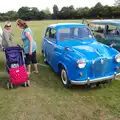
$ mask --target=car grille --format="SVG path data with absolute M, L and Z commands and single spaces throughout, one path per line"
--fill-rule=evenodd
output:
M 92 67 L 93 71 L 93 76 L 96 77 L 102 77 L 107 75 L 111 73 L 112 71 L 112 59 L 102 58 L 95 60 L 93 64 L 93 69 Z

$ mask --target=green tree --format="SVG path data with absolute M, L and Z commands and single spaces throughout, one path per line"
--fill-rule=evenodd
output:
M 15 11 L 8 11 L 6 14 L 7 17 L 8 15 L 9 19 L 10 20 L 16 20 L 18 17 L 18 13 Z
M 60 16 L 58 16 L 62 19 L 70 19 L 74 18 L 74 13 L 75 11 L 73 6 L 68 6 L 70 7 L 63 7 L 60 11 Z
M 43 11 L 46 19 L 51 19 L 51 13 L 49 8 L 48 7 L 44 10 Z
M 83 18 L 87 18 L 89 15 L 88 16 L 89 12 L 89 8 L 87 7 L 83 7 L 85 8 L 77 8 L 76 10 L 76 14 L 75 18 L 79 19 Z
M 55 5 L 53 7 L 53 17 L 54 19 L 58 19 L 59 11 L 58 7 L 59 6 Z
M 18 10 L 18 14 L 19 18 L 26 20 L 31 20 L 32 17 L 31 10 L 29 7 L 22 7 Z
M 69 8 L 67 7 L 63 7 L 60 12 L 60 16 L 58 16 L 62 19 L 68 19 L 69 17 Z
M 112 7 L 112 11 L 111 9 L 112 13 L 111 12 L 112 16 L 114 16 L 114 18 L 120 18 L 120 6 L 114 7 L 116 6 Z
M 74 19 L 75 15 L 75 10 L 73 5 L 69 6 L 69 17 L 70 19 Z
M 30 10 L 31 16 L 33 17 L 30 17 L 34 20 L 38 20 L 39 18 L 39 12 L 38 8 L 34 7 L 33 6 Z
M 103 14 L 103 18 L 111 18 L 111 15 L 112 11 L 111 7 L 110 7 L 107 5 L 104 6 L 102 12 L 103 10 L 102 16 Z
M 104 6 L 102 6 L 102 5 L 99 1 L 95 6 L 90 9 L 89 15 L 93 18 L 99 18 L 103 17 L 103 14 Z
M 45 11 L 40 11 L 38 17 L 38 19 L 42 20 L 46 18 L 46 16 L 44 12 Z

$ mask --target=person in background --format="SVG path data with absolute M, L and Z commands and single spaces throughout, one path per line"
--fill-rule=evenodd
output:
M 37 47 L 36 43 L 33 38 L 31 29 L 29 28 L 26 22 L 27 21 L 21 20 L 23 19 L 18 19 L 16 22 L 19 27 L 19 28 L 23 29 L 21 36 L 21 38 L 23 42 L 25 55 L 26 57 L 25 62 L 27 67 L 28 75 L 32 74 L 31 73 L 31 64 L 30 66 L 31 63 L 35 65 L 34 66 L 35 71 L 33 72 L 38 73 L 38 70 L 36 56 L 36 51 Z
M 5 23 L 2 35 L 2 46 L 5 48 L 12 46 L 13 46 L 13 34 L 11 32 L 11 23 L 9 21 L 5 22 Z
M 1 25 L 0 28 L 0 51 L 2 48 L 2 41 L 3 37 L 2 34 L 3 36 L 3 31 Z

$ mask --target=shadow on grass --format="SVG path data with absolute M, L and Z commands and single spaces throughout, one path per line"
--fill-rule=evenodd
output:
M 39 69 L 40 73 L 39 74 L 34 76 L 33 74 L 31 78 L 31 80 L 32 78 L 34 82 L 38 85 L 44 87 L 55 89 L 65 89 L 63 85 L 62 84 L 60 77 L 60 75 L 54 72 L 52 68 L 48 65 L 47 66 L 49 67 L 46 67 L 39 65 Z M 87 87 L 83 85 L 73 85 L 72 88 L 71 88 L 68 90 L 75 91 L 82 91 L 84 92 L 93 90 L 100 89 L 103 85 L 98 86 L 100 87 L 95 87 L 97 86 L 90 88 L 92 87 Z M 45 64 L 44 64 L 43 60 L 43 56 L 40 54 L 36 56 L 39 56 L 39 59 L 38 59 L 43 65 L 47 65 Z
M 5 71 L 5 65 L 6 67 L 5 62 L 6 61 L 1 61 L 0 59 L 0 71 Z
M 62 84 L 60 77 L 60 75 L 54 72 L 52 68 L 48 65 L 48 67 L 46 67 L 39 65 L 39 74 L 32 74 L 31 79 L 36 85 L 42 87 L 46 87 L 47 89 L 60 90 L 66 90 L 64 89 L 71 91 L 77 92 L 80 91 L 85 92 L 94 90 L 99 89 L 100 89 L 102 85 L 100 85 L 99 87 L 95 87 L 97 86 L 90 88 L 92 87 L 86 87 L 82 85 L 73 85 L 72 88 L 67 89 L 65 88 L 64 87 Z
M 0 88 L 5 88 L 8 80 L 9 79 L 7 75 L 8 73 L 7 74 L 6 69 L 5 65 L 6 67 L 4 59 L 3 60 L 2 56 L 0 56 L 1 57 L 0 64 Z
M 42 54 L 37 55 L 38 58 L 39 56 L 38 62 L 39 60 L 42 65 L 39 65 L 39 74 L 32 74 L 31 78 L 30 78 L 32 81 L 33 82 L 37 85 L 41 87 L 48 88 L 55 90 L 67 90 L 62 84 L 60 77 L 60 75 L 59 75 L 53 71 L 53 69 L 48 65 L 44 64 L 43 59 L 43 57 L 41 55 Z M 74 92 L 80 91 L 85 92 L 93 90 L 100 89 L 101 87 L 86 88 L 85 86 L 81 85 L 73 85 L 75 86 L 71 86 L 73 87 L 68 90 L 71 91 L 76 91 Z M 0 60 L 0 65 L 2 65 L 1 70 L 5 72 L 4 77 L 3 75 L 1 76 L 0 74 L 0 87 L 7 87 L 5 86 L 9 78 L 8 78 L 6 70 L 4 69 L 5 67 L 5 63 L 4 63 L 1 61 Z M 45 65 L 47 66 L 44 66 Z M 32 68 L 33 70 L 33 67 Z
M 5 88 L 6 90 L 7 86 L 7 83 L 9 79 L 7 75 L 6 76 L 5 74 L 1 76 L 0 74 L 0 88 Z M 7 73 L 6 72 L 6 74 L 7 74 Z

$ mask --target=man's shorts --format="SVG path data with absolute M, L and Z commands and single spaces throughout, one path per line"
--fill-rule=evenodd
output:
M 32 62 L 32 64 L 36 64 L 37 63 L 36 56 L 36 51 L 31 54 L 33 55 L 25 54 L 26 57 L 25 58 L 25 63 L 26 65 L 30 65 Z

